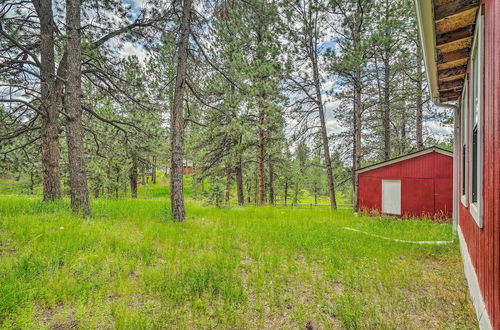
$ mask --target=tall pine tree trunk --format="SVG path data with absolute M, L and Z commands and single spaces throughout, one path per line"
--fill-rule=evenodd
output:
M 391 144 L 390 113 L 390 67 L 389 58 L 390 54 L 386 51 L 384 55 L 384 78 L 383 101 L 383 118 L 384 140 L 384 160 L 390 159 L 391 151 Z
M 230 200 L 231 194 L 230 192 L 231 188 L 232 179 L 231 172 L 228 168 L 226 171 L 226 180 L 225 199 L 225 203 L 228 204 Z
M 67 136 L 70 182 L 70 187 L 71 207 L 74 212 L 81 212 L 85 216 L 90 216 L 90 211 L 89 196 L 88 192 L 84 153 L 84 132 L 82 122 L 82 109 L 81 100 L 82 96 L 81 83 L 81 38 L 80 34 L 81 24 L 81 5 L 80 0 L 66 0 L 67 47 L 68 69 L 67 74 L 65 94 L 65 108 L 67 113 L 66 132 Z
M 285 181 L 284 194 L 284 204 L 287 205 L 288 195 L 288 180 Z
M 325 163 L 325 168 L 327 173 L 329 197 L 330 201 L 330 205 L 332 209 L 337 209 L 337 204 L 335 194 L 335 188 L 334 183 L 333 172 L 329 148 L 329 144 L 326 126 L 326 123 L 322 98 L 320 81 L 316 50 L 311 50 L 315 55 L 311 55 L 310 59 L 312 63 L 313 73 L 313 77 L 315 86 L 317 105 L 319 114 L 321 130 L 321 135 L 323 147 L 323 155 Z
M 416 142 L 418 150 L 424 150 L 423 137 L 423 129 L 422 125 L 423 117 L 423 102 L 422 97 L 423 99 L 422 83 L 423 79 L 422 60 L 420 41 L 418 39 L 417 44 L 417 66 L 416 89 Z
M 238 159 L 238 161 L 237 165 L 235 169 L 235 175 L 236 179 L 237 191 L 238 204 L 240 205 L 244 205 L 244 195 L 243 178 L 243 174 L 241 160 L 241 155 Z
M 265 127 L 264 129 L 265 121 L 265 113 L 263 101 L 259 99 L 259 121 L 258 144 L 258 204 L 261 205 L 265 204 L 266 191 L 265 186 L 266 182 L 265 173 Z
M 273 162 L 271 157 L 270 155 L 268 159 L 269 165 L 268 164 L 269 172 L 269 202 L 272 206 L 273 205 L 275 204 L 274 185 L 274 177 Z
M 171 144 L 170 148 L 171 160 L 170 182 L 171 190 L 171 200 L 172 216 L 175 221 L 183 222 L 185 218 L 185 213 L 183 189 L 183 168 L 184 146 L 184 120 L 183 105 L 185 90 L 187 71 L 188 52 L 191 14 L 192 0 L 184 0 L 181 21 L 179 42 L 177 52 L 177 68 L 175 85 L 174 102 L 171 114 Z
M 354 126 L 353 145 L 353 177 L 354 211 L 359 212 L 358 190 L 359 186 L 358 177 L 355 172 L 360 167 L 361 153 L 361 131 L 362 127 L 361 122 L 361 95 L 362 91 L 361 80 L 361 74 L 359 70 L 357 70 L 354 83 L 354 105 L 353 122 Z
M 152 165 L 152 183 L 155 184 L 156 184 L 157 180 L 156 175 L 157 170 L 156 161 L 156 156 L 153 156 Z
M 387 26 L 385 30 L 385 35 L 386 39 L 384 43 L 383 57 L 384 71 L 384 79 L 383 102 L 383 118 L 384 140 L 384 160 L 390 159 L 391 155 L 391 138 L 390 115 L 391 106 L 390 101 L 390 76 L 391 72 L 390 63 L 391 54 L 390 35 L 390 31 Z M 385 2 L 385 24 L 389 24 L 390 14 L 390 6 L 387 0 Z
M 137 198 L 138 176 L 138 169 L 137 158 L 134 154 L 132 157 L 132 162 L 129 174 L 130 187 L 131 193 L 131 198 Z
M 40 69 L 41 107 L 42 116 L 41 121 L 41 146 L 43 193 L 43 201 L 49 201 L 61 198 L 60 170 L 59 162 L 60 158 L 59 127 L 59 123 L 58 100 L 54 92 L 55 88 L 55 46 L 54 42 L 55 27 L 53 19 L 52 2 L 51 0 L 34 1 L 35 6 L 40 22 L 40 60 L 41 64 Z

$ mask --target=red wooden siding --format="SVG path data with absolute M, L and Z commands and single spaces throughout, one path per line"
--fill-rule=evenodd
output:
M 358 196 L 360 210 L 367 212 L 374 211 L 380 213 L 382 208 L 382 180 L 401 180 L 401 205 L 402 217 L 421 217 L 423 216 L 452 218 L 452 179 L 453 157 L 436 152 L 425 154 L 363 172 L 358 174 L 359 183 Z
M 402 178 L 402 203 L 401 205 L 403 214 L 405 215 L 417 217 L 433 217 L 436 211 L 435 206 L 434 194 L 435 190 L 435 183 L 433 178 Z M 447 188 L 450 189 L 449 183 Z M 450 218 L 449 214 L 447 218 Z
M 484 86 L 483 125 L 484 129 L 483 140 L 483 206 L 484 222 L 483 229 L 479 228 L 466 207 L 460 202 L 460 220 L 459 225 L 467 245 L 472 262 L 475 269 L 479 284 L 493 329 L 500 329 L 500 0 L 483 0 L 484 8 Z

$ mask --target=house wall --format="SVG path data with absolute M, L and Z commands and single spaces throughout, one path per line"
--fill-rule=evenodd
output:
M 453 162 L 453 158 L 436 152 L 432 152 L 420 156 L 388 165 L 364 172 L 358 174 L 359 184 L 358 194 L 360 210 L 365 211 L 381 211 L 381 185 L 383 179 L 392 179 L 401 180 L 401 208 L 403 217 L 407 217 L 412 216 L 416 217 L 425 215 L 433 217 L 436 212 L 439 217 L 451 218 L 452 214 L 452 187 L 453 177 L 452 172 Z
M 500 22 L 500 0 L 483 0 L 484 8 L 484 88 L 483 123 L 484 127 L 483 142 L 483 219 L 484 223 L 483 228 L 479 228 L 464 204 L 460 203 L 460 215 L 459 226 L 467 247 L 482 295 L 493 329 L 500 329 Z

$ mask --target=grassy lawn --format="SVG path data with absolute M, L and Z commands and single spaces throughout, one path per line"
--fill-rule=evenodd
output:
M 477 326 L 466 286 L 458 245 L 420 245 L 388 241 L 343 229 L 348 226 L 379 235 L 412 240 L 450 240 L 452 225 L 418 221 L 400 221 L 355 217 L 347 210 L 332 212 L 326 209 L 245 208 L 217 209 L 192 203 L 187 208 L 188 219 L 184 224 L 169 221 L 166 201 L 157 199 L 121 200 L 97 200 L 93 202 L 94 218 L 83 220 L 71 215 L 67 201 L 44 205 L 36 197 L 0 197 L 0 327 L 5 328 L 184 328 L 303 328 L 308 324 L 316 328 L 473 328 Z

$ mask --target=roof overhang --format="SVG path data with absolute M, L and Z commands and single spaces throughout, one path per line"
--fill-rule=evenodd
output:
M 356 170 L 356 174 L 357 174 L 373 170 L 382 167 L 393 164 L 410 159 L 434 152 L 436 152 L 453 158 L 453 152 L 448 151 L 444 149 L 437 147 L 431 147 L 426 149 L 405 155 L 382 162 L 378 163 Z
M 473 43 L 474 29 L 480 0 L 415 0 L 418 26 L 419 33 L 429 87 L 432 98 L 435 103 L 458 100 L 462 92 L 466 70 L 470 55 L 470 51 Z

